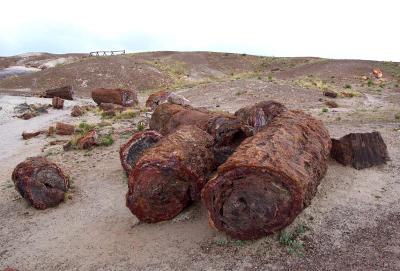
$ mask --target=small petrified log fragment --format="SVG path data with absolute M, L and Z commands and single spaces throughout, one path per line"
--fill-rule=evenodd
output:
M 57 97 L 53 97 L 52 100 L 52 107 L 56 109 L 63 109 L 64 105 L 64 100 L 61 98 Z
M 337 92 L 330 90 L 325 90 L 324 92 L 323 90 L 323 95 L 331 98 L 336 98 L 338 94 L 337 93 Z
M 68 178 L 64 174 L 62 170 L 54 163 L 43 157 L 30 157 L 23 162 L 17 165 L 12 174 L 12 179 L 18 192 L 37 209 L 44 209 L 58 205 L 64 198 L 64 193 L 68 190 L 69 182 Z
M 245 138 L 252 135 L 252 133 L 248 126 L 234 116 L 226 113 L 212 112 L 201 109 L 196 109 L 190 106 L 183 106 L 169 103 L 165 103 L 158 106 L 152 115 L 149 126 L 153 130 L 159 131 L 161 134 L 166 135 L 174 131 L 183 125 L 194 125 L 212 135 L 214 140 L 213 148 L 216 166 L 222 164 L 226 159 Z
M 332 139 L 332 144 L 331 157 L 343 165 L 350 165 L 357 169 L 362 169 L 386 163 L 389 159 L 387 147 L 380 133 L 375 131 L 370 133 L 351 133 L 339 139 Z
M 263 127 L 269 124 L 272 120 L 274 118 L 283 112 L 287 110 L 285 106 L 278 102 L 270 100 L 271 101 L 262 101 L 254 105 L 245 107 L 240 109 L 233 114 L 246 124 L 254 128 L 256 132 L 260 130 Z
M 310 203 L 316 192 L 317 188 L 327 169 L 327 162 L 331 146 L 331 142 L 328 132 L 320 122 L 302 111 L 285 111 L 275 118 L 268 126 L 261 130 L 252 137 L 245 139 L 228 160 L 218 168 L 217 175 L 204 186 L 202 193 L 202 198 L 208 210 L 210 219 L 215 227 L 237 239 L 254 239 L 276 231 L 291 223 L 298 214 Z
M 137 132 L 124 144 L 120 148 L 120 158 L 121 164 L 128 176 L 136 162 L 140 157 L 143 152 L 147 149 L 151 147 L 159 141 L 162 137 L 162 135 L 155 131 L 145 131 L 141 132 Z
M 338 106 L 338 104 L 334 101 L 325 101 L 325 103 L 328 107 L 333 108 L 337 108 Z
M 132 90 L 116 89 L 110 89 L 100 88 L 92 91 L 91 95 L 94 101 L 99 105 L 102 103 L 109 103 L 116 104 L 124 106 L 130 106 L 137 105 L 138 103 L 137 95 L 136 91 Z
M 22 134 L 22 138 L 25 140 L 27 140 L 37 136 L 41 134 L 42 133 L 44 132 L 42 131 L 32 131 L 26 132 L 25 130 Z
M 372 72 L 375 77 L 376 78 L 378 79 L 382 77 L 383 75 L 382 71 L 378 68 L 374 68 L 373 67 Z
M 153 110 L 159 105 L 163 103 L 167 102 L 168 97 L 170 94 L 170 92 L 161 90 L 163 91 L 160 91 L 150 94 L 146 102 L 146 107 L 150 108 Z
M 62 122 L 57 122 L 56 124 L 55 133 L 59 135 L 72 135 L 75 131 L 75 126 L 71 124 L 61 123 Z M 50 131 L 49 129 L 49 133 L 50 135 Z
M 37 116 L 39 114 L 32 112 L 28 112 L 17 116 L 17 117 L 25 120 L 29 120 L 30 119 Z
M 135 215 L 142 221 L 153 223 L 165 220 L 171 219 L 177 215 L 188 205 L 193 201 L 198 199 L 202 188 L 206 182 L 207 176 L 213 168 L 212 137 L 205 132 L 194 126 L 184 126 L 163 138 L 152 147 L 146 150 L 137 161 L 130 175 L 128 185 L 129 189 L 127 195 L 127 206 L 131 211 Z
M 82 116 L 84 114 L 85 110 L 85 109 L 80 106 L 76 105 L 75 105 L 72 110 L 71 112 L 71 116 L 75 117 Z
M 89 149 L 94 146 L 98 145 L 98 135 L 96 131 L 95 130 L 91 130 L 93 131 L 90 131 L 84 136 L 78 140 L 78 144 L 77 144 L 79 149 Z
M 57 97 L 67 100 L 73 100 L 73 91 L 72 86 L 68 85 L 70 86 L 66 86 L 52 89 L 46 90 L 45 95 L 46 98 L 50 98 Z

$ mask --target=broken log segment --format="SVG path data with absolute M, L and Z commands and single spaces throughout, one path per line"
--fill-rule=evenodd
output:
M 137 94 L 136 91 L 132 90 L 118 89 L 110 89 L 100 88 L 92 91 L 91 95 L 93 100 L 99 105 L 102 103 L 109 103 L 116 104 L 124 106 L 133 106 L 138 104 Z
M 71 116 L 74 117 L 82 116 L 85 112 L 85 109 L 83 107 L 76 105 L 75 105 L 72 110 L 71 112 Z
M 17 165 L 12 174 L 12 179 L 15 185 L 16 190 L 20 193 L 22 197 L 32 204 L 36 209 L 45 209 L 49 207 L 54 207 L 64 200 L 64 193 L 68 190 L 69 184 L 69 180 L 58 166 L 44 157 L 30 157 L 23 162 Z
M 73 91 L 72 86 L 68 85 L 68 86 L 61 87 L 47 90 L 46 89 L 44 97 L 46 98 L 50 98 L 57 97 L 67 100 L 73 100 Z
M 208 175 L 213 168 L 212 137 L 200 129 L 194 126 L 182 126 L 181 128 L 165 137 L 164 137 L 152 147 L 146 150 L 137 161 L 130 174 L 128 185 L 129 189 L 126 197 L 127 201 L 127 206 L 131 211 L 139 220 L 152 223 L 171 219 L 177 215 L 187 206 L 193 201 L 199 199 L 201 190 L 206 182 Z
M 156 92 L 149 95 L 148 99 L 146 101 L 146 107 L 150 108 L 153 110 L 159 105 L 163 103 L 167 102 L 168 96 L 169 96 L 171 92 L 161 90 L 161 91 Z
M 380 133 L 376 131 L 369 133 L 351 133 L 339 139 L 332 139 L 332 144 L 331 157 L 343 165 L 350 165 L 357 169 L 362 169 L 378 165 L 385 164 L 389 159 L 387 147 Z
M 45 131 L 27 131 L 29 132 L 23 131 L 22 136 L 23 139 L 26 140 L 30 139 L 39 135 L 43 133 L 45 133 Z
M 61 98 L 57 97 L 53 97 L 52 100 L 52 107 L 56 109 L 63 109 L 64 105 L 64 100 Z
M 153 130 L 159 131 L 161 134 L 166 135 L 174 131 L 183 125 L 194 125 L 213 136 L 214 141 L 213 148 L 216 166 L 222 164 L 241 142 L 247 137 L 252 135 L 251 129 L 237 118 L 234 116 L 229 114 L 217 112 L 212 112 L 201 109 L 196 109 L 188 105 L 184 106 L 169 103 L 165 103 L 158 106 L 152 115 L 149 126 Z
M 121 164 L 125 171 L 128 177 L 130 173 L 136 162 L 140 157 L 143 152 L 147 149 L 151 147 L 161 139 L 162 135 L 155 131 L 143 131 L 141 132 L 137 132 L 124 144 L 120 148 L 120 158 Z
M 57 122 L 56 124 L 55 133 L 59 135 L 70 135 L 74 134 L 75 130 L 75 126 L 71 124 L 61 123 L 62 122 Z M 49 130 L 49 134 L 51 134 L 50 132 L 50 128 Z
M 262 101 L 254 105 L 245 107 L 240 109 L 233 114 L 246 124 L 254 128 L 256 133 L 262 128 L 267 125 L 277 116 L 288 109 L 282 104 L 272 100 L 267 101 Z
M 204 186 L 202 193 L 202 199 L 208 210 L 210 219 L 215 227 L 235 238 L 242 239 L 254 239 L 279 230 L 292 222 L 302 209 L 309 205 L 316 192 L 317 188 L 327 169 L 327 162 L 331 146 L 331 142 L 328 132 L 320 122 L 302 111 L 286 111 L 277 116 L 270 124 L 252 137 L 245 139 L 228 160 L 218 168 L 217 175 Z

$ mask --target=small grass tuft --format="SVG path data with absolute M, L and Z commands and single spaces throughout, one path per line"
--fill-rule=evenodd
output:
M 395 114 L 395 118 L 396 120 L 400 120 L 400 112 Z
M 349 84 L 347 84 L 343 87 L 346 89 L 352 89 L 352 86 Z
M 145 125 L 143 121 L 141 121 L 137 123 L 137 130 L 140 131 L 144 131 L 145 127 Z
M 103 146 L 109 146 L 113 144 L 114 143 L 114 139 L 113 139 L 112 135 L 108 134 L 110 135 L 106 135 L 102 137 L 101 137 L 99 141 L 100 141 L 100 145 Z
M 328 108 L 322 108 L 322 112 L 324 113 L 328 112 Z
M 370 87 L 374 85 L 374 84 L 372 80 L 370 79 L 369 79 L 367 84 L 369 88 Z

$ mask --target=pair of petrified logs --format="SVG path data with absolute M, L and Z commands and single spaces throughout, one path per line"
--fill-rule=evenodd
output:
M 151 134 L 152 141 L 142 133 L 133 139 L 130 144 L 143 151 L 139 156 L 136 150 L 130 154 L 131 163 L 127 201 L 127 206 L 141 221 L 156 222 L 173 218 L 192 201 L 198 199 L 201 189 L 203 200 L 209 212 L 209 216 L 215 227 L 237 238 L 244 239 L 256 238 L 279 229 L 290 223 L 312 199 L 319 183 L 326 172 L 331 143 L 328 132 L 319 121 L 300 111 L 289 111 L 283 108 L 269 120 L 268 110 L 263 117 L 259 110 L 250 109 L 255 114 L 236 114 L 259 131 L 253 136 L 240 141 L 236 150 L 218 169 L 217 174 L 210 182 L 206 182 L 215 165 L 216 152 L 215 147 L 217 133 L 208 127 L 218 127 L 225 123 L 217 121 L 228 119 L 227 123 L 231 124 L 234 117 L 195 109 L 167 104 L 158 106 L 150 122 L 151 128 L 158 130 L 161 134 Z M 121 149 L 121 162 L 128 153 L 128 144 Z M 262 129 L 263 123 L 269 126 Z M 144 143 L 144 138 L 150 141 Z M 139 145 L 132 144 L 141 141 Z M 261 102 L 258 107 L 263 108 Z M 153 146 L 145 149 L 149 145 Z

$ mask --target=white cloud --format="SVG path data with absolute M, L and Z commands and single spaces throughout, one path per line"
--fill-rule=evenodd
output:
M 228 1 L 224 0 L 182 1 L 173 0 L 167 1 L 123 1 L 119 0 L 109 1 L 49 1 L 12 0 L 2 4 L 2 24 L 0 24 L 0 55 L 21 53 L 25 51 L 84 52 L 96 49 L 126 49 L 131 51 L 156 50 L 197 50 L 228 51 L 281 56 L 316 56 L 338 58 L 355 58 L 400 61 L 400 38 L 398 34 L 398 12 L 400 5 L 396 0 L 376 0 L 352 1 L 348 0 L 324 1 L 311 0 L 295 1 L 284 0 L 276 1 Z

